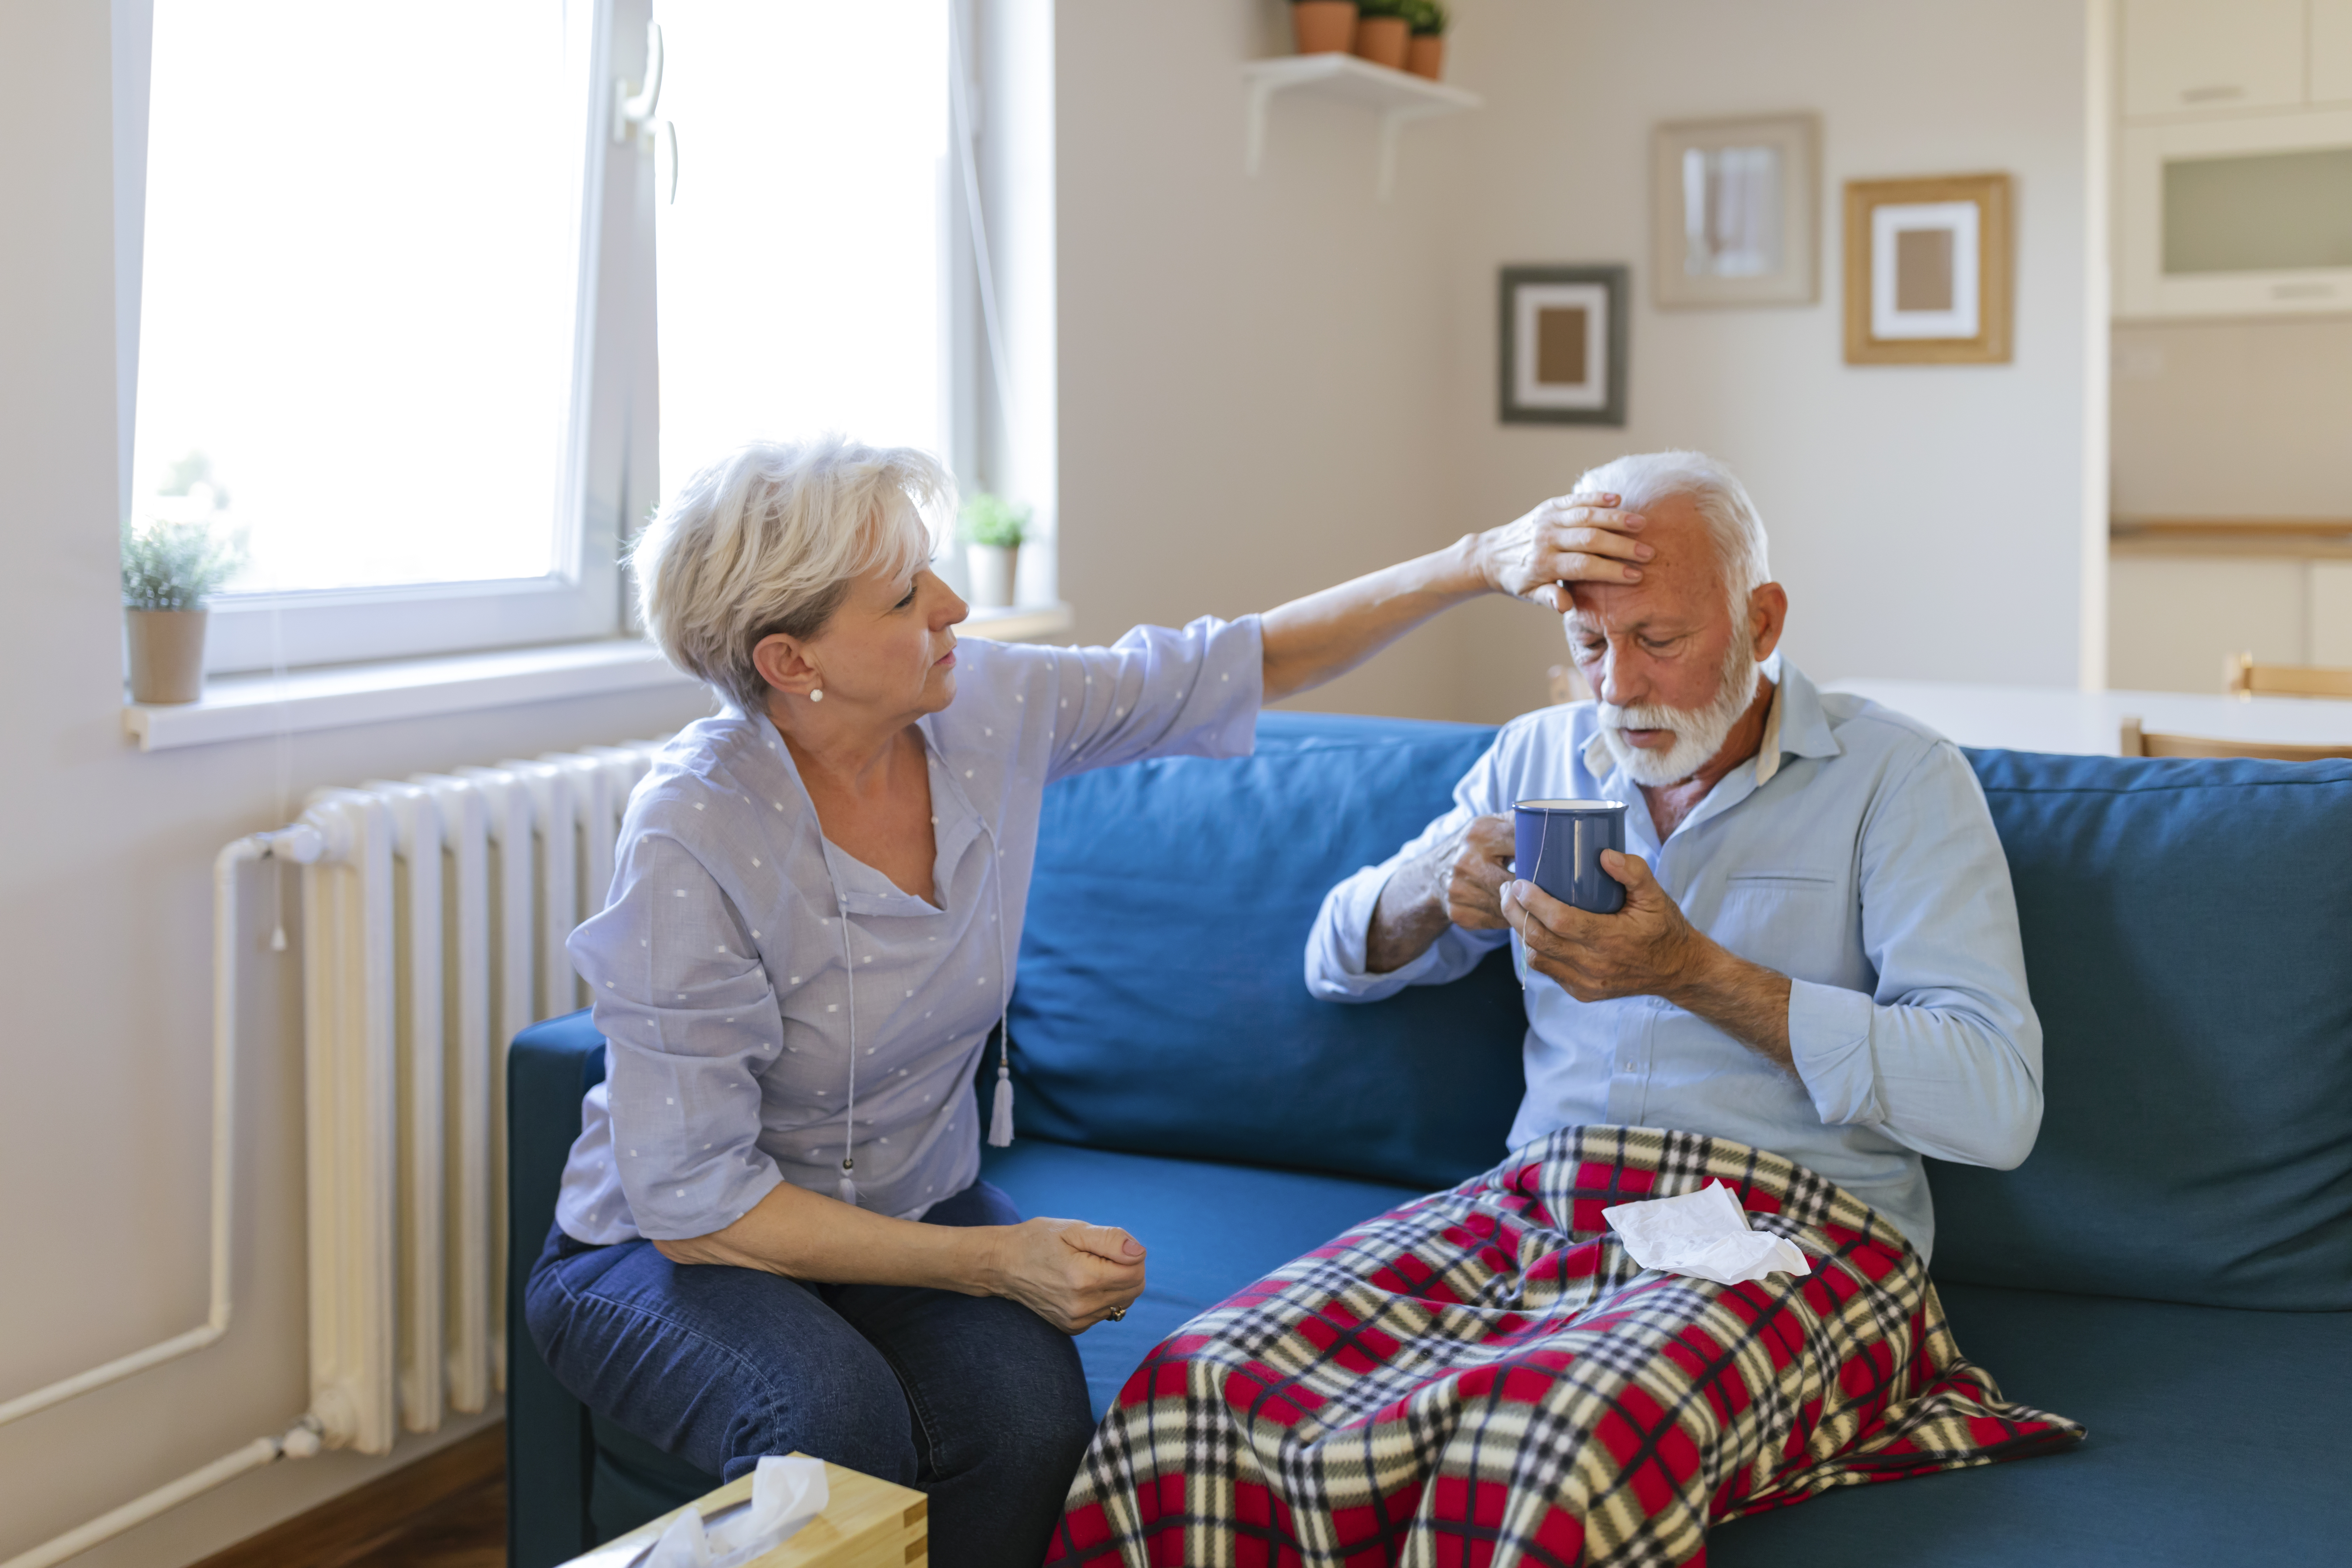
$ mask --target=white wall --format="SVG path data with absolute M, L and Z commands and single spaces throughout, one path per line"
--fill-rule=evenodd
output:
M 2041 0 L 1980 0 L 1965 6 L 1918 0 L 1478 0 L 1464 8 L 1456 47 L 1460 79 L 1488 97 L 1489 109 L 1468 119 L 1460 177 L 1476 186 L 1448 264 L 1457 493 L 1474 511 L 1497 515 L 1570 485 L 1582 467 L 1622 451 L 1687 445 L 1712 452 L 1742 474 L 1768 523 L 1776 574 L 1791 594 L 1789 653 L 1817 679 L 1858 675 L 2071 685 L 2077 680 L 2084 464 L 2102 432 L 2084 433 L 2085 337 L 2084 18 L 2081 5 Z M 1646 233 L 1649 133 L 1660 121 L 1793 110 L 1818 111 L 1824 134 L 1822 299 L 1806 308 L 1660 311 L 1649 303 Z M 2013 175 L 2018 237 L 2014 363 L 1987 366 L 1851 366 L 1842 363 L 1842 187 L 1846 179 L 1985 171 Z M 1633 263 L 1634 297 L 1629 425 L 1623 429 L 1498 426 L 1492 408 L 1495 268 L 1538 261 Z M 1550 632 L 1491 611 L 1479 615 L 1465 700 L 1489 719 L 1538 700 L 1540 669 L 1558 647 Z
M 1772 530 L 1776 569 L 1793 596 L 1790 651 L 1817 678 L 1863 674 L 2073 685 L 2080 673 L 2085 479 L 2104 477 L 2104 426 L 2085 435 L 2086 343 L 2085 14 L 2080 4 L 1995 0 L 1963 7 L 1916 0 L 1469 0 L 1458 6 L 1450 76 L 1488 99 L 1484 111 L 1408 129 L 1395 203 L 1373 202 L 1370 120 L 1339 105 L 1279 102 L 1262 179 L 1242 179 L 1240 59 L 1282 49 L 1283 6 L 1250 0 L 1170 5 L 1103 0 L 1060 7 L 1063 585 L 1090 637 L 1139 620 L 1248 609 L 1514 515 L 1616 452 L 1685 444 L 1714 451 L 1746 476 Z M 1657 121 L 1790 109 L 1818 110 L 1825 132 L 1822 299 L 1811 308 L 1660 312 L 1646 302 L 1648 135 Z M 1853 367 L 1842 363 L 1837 201 L 1845 178 L 1988 170 L 2015 176 L 2019 237 L 2015 363 L 2005 366 Z M 1634 268 L 1631 424 L 1625 428 L 1500 426 L 1494 414 L 1496 270 L 1507 262 L 1627 262 Z M 1541 702 L 1543 668 L 1559 658 L 1557 625 L 1523 606 L 1494 604 L 1457 613 L 1308 704 L 1491 721 Z
M 1275 52 L 1287 7 L 1257 0 L 1073 0 L 1057 7 L 1061 515 L 1060 580 L 1084 640 L 1109 638 L 1135 623 L 1246 613 L 1453 541 L 1474 524 L 1445 482 L 1455 432 L 1445 416 L 1451 325 L 1442 233 L 1453 220 L 1458 126 L 1414 128 L 1393 204 L 1375 203 L 1372 123 L 1360 110 L 1311 100 L 1276 103 L 1263 176 L 1244 178 L 1242 59 Z M 1436 715 L 1452 710 L 1458 688 L 1452 626 L 1427 631 L 1306 700 L 1317 708 Z
M 22 74 L 0 105 L 0 140 L 12 148 L 0 186 L 0 456 L 9 569 L 0 574 L 0 819 L 14 825 L 0 874 L 0 993 L 8 999 L 0 1048 L 0 1191 L 9 1194 L 0 1232 L 0 1397 L 16 1395 L 200 1322 L 205 1310 L 210 973 L 209 860 L 222 842 L 276 822 L 277 763 L 266 742 L 141 755 L 121 738 L 115 531 L 117 440 L 108 6 L 83 0 L 14 0 L 0 12 L 0 50 Z M 0 1560 L 258 1436 L 282 1431 L 306 1406 L 299 1070 L 292 966 L 247 942 L 255 990 L 241 1060 L 236 1320 L 222 1343 L 0 1432 Z M 663 731 L 701 712 L 700 699 L 673 694 L 557 704 L 293 737 L 292 796 L 316 786 Z M 193 1561 L 383 1468 L 383 1463 L 331 1455 L 249 1476 L 79 1560 L 92 1568 L 170 1568 Z

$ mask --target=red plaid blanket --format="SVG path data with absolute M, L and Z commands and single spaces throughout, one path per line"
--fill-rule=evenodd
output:
M 1645 1128 L 1564 1129 L 1480 1177 L 1366 1222 L 1197 1317 L 1154 1350 L 1126 1384 L 1087 1454 L 1047 1559 L 1049 1567 L 1360 1564 L 1663 1564 L 1703 1562 L 1710 1523 L 1795 1502 L 1828 1489 L 2021 1457 L 2080 1438 L 2081 1425 L 2004 1401 L 1990 1377 L 1961 1358 L 1918 1255 L 1871 1208 L 1824 1179 L 1776 1155 L 1724 1140 Z M 1730 1287 L 1634 1268 L 1600 1212 L 1608 1205 L 1690 1192 L 1719 1178 L 1733 1189 L 1756 1226 L 1788 1237 L 1810 1257 L 1814 1272 Z

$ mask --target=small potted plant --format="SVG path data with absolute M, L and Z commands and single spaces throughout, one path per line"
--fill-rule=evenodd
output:
M 996 495 L 983 491 L 972 497 L 961 512 L 961 536 L 965 543 L 971 598 L 975 608 L 1011 608 L 1016 598 L 1018 549 L 1027 537 L 1033 509 L 1016 505 Z
M 1360 0 L 1353 51 L 1358 57 L 1391 69 L 1403 69 L 1409 51 L 1411 27 L 1405 13 L 1411 0 Z
M 1405 68 L 1414 74 L 1433 81 L 1442 79 L 1445 44 L 1444 36 L 1450 23 L 1450 14 L 1443 0 L 1408 0 L 1406 16 L 1411 33 Z
M 1352 48 L 1358 16 L 1358 0 L 1292 0 L 1291 13 L 1296 47 L 1298 54 L 1347 53 Z
M 202 694 L 205 630 L 208 614 L 204 602 L 243 565 L 244 552 L 241 539 L 219 536 L 206 521 L 153 521 L 139 531 L 124 525 L 121 545 L 121 582 L 127 625 L 132 700 L 142 703 L 184 703 L 196 700 Z

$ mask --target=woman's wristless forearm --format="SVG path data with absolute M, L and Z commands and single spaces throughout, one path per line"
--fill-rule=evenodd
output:
M 1265 696 L 1270 701 L 1302 691 L 1345 673 L 1403 634 L 1441 611 L 1489 591 L 1476 535 L 1468 535 L 1448 547 L 1289 602 L 1264 613 L 1260 621 L 1265 647 Z

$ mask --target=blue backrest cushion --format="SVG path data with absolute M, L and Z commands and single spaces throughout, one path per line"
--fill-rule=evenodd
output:
M 1326 890 L 1351 872 L 1384 858 L 1450 806 L 1453 785 L 1493 741 L 1493 730 L 1477 726 L 1270 711 L 1260 718 L 1256 754 L 1241 760 L 1166 759 L 1080 774 L 1048 788 L 1011 1018 L 1019 1132 L 1097 1147 L 1322 1170 L 1431 1188 L 1449 1184 L 1499 1161 L 1522 1089 L 1522 998 L 1504 952 L 1462 980 L 1367 1005 L 1320 1003 L 1303 985 L 1306 937 Z
M 2117 759 L 1972 752 L 2016 884 L 2032 995 L 2045 1034 L 2045 1118 L 2033 1154 L 2014 1173 L 1934 1163 L 1938 1277 L 1965 1281 L 2263 1309 L 2352 1309 L 2352 763 Z

